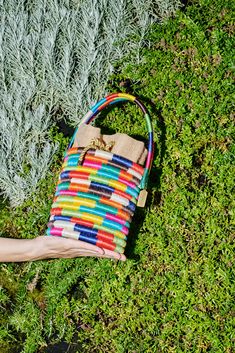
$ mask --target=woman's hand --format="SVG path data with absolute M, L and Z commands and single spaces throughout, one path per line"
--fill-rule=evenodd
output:
M 32 261 L 51 258 L 71 258 L 88 256 L 115 259 L 123 261 L 127 260 L 125 256 L 109 250 L 102 249 L 94 245 L 77 240 L 53 236 L 41 236 L 34 239 L 16 239 L 0 238 L 0 262 L 13 262 Z
M 89 256 L 107 258 L 111 258 L 119 260 L 125 261 L 126 259 L 125 255 L 98 247 L 96 246 L 82 241 L 66 238 L 54 236 L 44 236 L 36 238 L 37 242 L 41 243 L 42 248 L 46 248 L 42 251 L 46 256 L 48 258 L 71 258 L 83 256 Z

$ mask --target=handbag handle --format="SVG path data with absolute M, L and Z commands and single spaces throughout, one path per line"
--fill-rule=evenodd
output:
M 89 124 L 95 119 L 96 115 L 100 112 L 106 107 L 112 104 L 119 102 L 130 101 L 135 103 L 140 108 L 144 115 L 146 121 L 146 125 L 148 132 L 148 146 L 147 148 L 148 152 L 143 176 L 140 185 L 140 189 L 146 189 L 147 187 L 148 179 L 152 164 L 154 151 L 153 134 L 153 130 L 151 121 L 146 109 L 144 105 L 135 97 L 131 95 L 124 93 L 114 93 L 116 94 L 111 94 L 102 99 L 95 104 L 82 119 L 80 125 L 76 129 L 72 138 L 69 145 L 69 149 L 71 147 L 74 141 L 77 130 L 81 124 Z

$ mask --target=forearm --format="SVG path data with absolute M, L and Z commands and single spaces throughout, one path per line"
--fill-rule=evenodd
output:
M 0 262 L 16 262 L 31 261 L 39 259 L 45 257 L 46 250 L 42 242 L 38 241 L 38 239 L 16 239 L 0 238 Z

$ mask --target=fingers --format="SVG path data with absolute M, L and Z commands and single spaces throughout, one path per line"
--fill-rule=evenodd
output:
M 81 241 L 78 240 L 77 242 L 79 247 L 85 250 L 86 252 L 86 250 L 92 252 L 98 253 L 98 254 L 102 255 L 104 254 L 104 250 L 101 248 L 95 245 L 91 244 Z
M 120 256 L 115 256 L 108 254 L 110 255 L 106 254 L 102 254 L 104 255 L 89 253 L 85 253 L 80 256 L 89 257 L 104 258 L 117 260 L 124 261 L 126 260 L 126 257 L 120 254 L 118 255 Z
M 80 251 L 82 255 L 80 256 L 92 256 L 102 258 L 107 258 L 114 259 L 122 261 L 124 261 L 126 260 L 126 256 L 124 254 L 120 254 L 116 252 L 106 249 L 101 248 L 95 245 L 84 242 L 85 241 L 76 240 L 76 242 Z M 67 240 L 71 240 L 73 243 L 74 246 L 74 240 L 72 239 L 68 239 L 67 237 Z
M 126 256 L 110 250 L 101 248 L 97 246 L 80 240 L 68 238 L 56 237 L 43 237 L 48 243 L 49 241 L 50 249 L 49 256 L 53 258 L 59 257 L 66 258 L 83 257 L 81 256 L 87 257 L 108 258 L 122 261 L 126 261 Z
M 79 240 L 68 238 L 56 237 L 52 237 L 52 238 L 56 239 L 57 242 L 61 242 L 61 244 L 63 244 L 66 250 L 72 249 L 75 251 L 77 250 L 78 253 L 82 251 L 88 251 L 100 254 L 101 256 L 104 252 L 103 249 L 92 244 Z
M 112 259 L 120 261 L 126 261 L 126 259 L 125 255 L 121 254 L 118 254 L 118 256 L 108 255 L 109 254 L 106 254 L 102 255 L 97 255 L 97 257 L 102 258 Z
M 105 249 L 104 248 L 104 253 L 103 257 L 105 255 L 107 257 L 113 258 L 118 260 L 125 261 L 126 259 L 125 255 L 123 254 L 122 254 L 112 251 Z
M 119 253 L 104 249 L 101 250 L 103 250 L 103 254 L 100 254 L 100 253 L 87 250 L 82 249 L 79 251 L 79 255 L 76 254 L 76 256 L 92 257 L 101 258 L 105 258 L 117 260 L 124 261 L 126 260 L 126 256 L 123 254 L 119 254 Z
M 102 250 L 104 250 L 104 254 L 100 255 L 101 254 L 97 254 L 96 257 L 103 258 L 107 258 L 114 259 L 122 261 L 125 261 L 126 260 L 126 256 L 123 254 L 122 254 L 115 252 L 105 249 Z

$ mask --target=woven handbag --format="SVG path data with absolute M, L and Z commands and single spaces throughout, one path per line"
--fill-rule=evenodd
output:
M 151 121 L 144 106 L 138 99 L 131 95 L 122 93 L 117 93 L 105 97 L 92 107 L 82 120 L 81 124 L 89 124 L 94 120 L 98 113 L 108 106 L 115 103 L 129 101 L 133 102 L 140 108 L 144 115 L 148 132 L 148 150 L 146 162 L 144 167 L 108 150 L 113 146 L 104 146 L 101 142 L 93 141 L 86 147 L 72 147 L 77 133 L 77 128 L 72 138 L 64 157 L 64 161 L 57 185 L 55 195 L 50 213 L 50 219 L 48 224 L 47 235 L 64 237 L 76 239 L 96 245 L 104 249 L 112 250 L 121 254 L 124 253 L 128 234 L 136 206 L 144 207 L 147 194 L 146 188 L 153 158 L 153 133 Z

